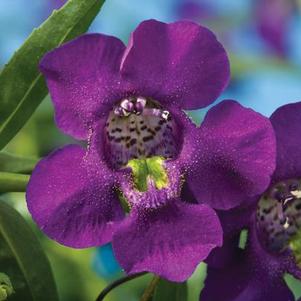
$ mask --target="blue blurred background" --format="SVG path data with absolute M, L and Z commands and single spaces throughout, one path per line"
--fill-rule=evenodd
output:
M 183 19 L 188 19 L 206 26 L 213 30 L 226 49 L 230 57 L 232 78 L 229 86 L 217 102 L 223 99 L 234 99 L 268 116 L 280 105 L 301 100 L 301 1 L 294 0 L 145 0 L 107 0 L 98 16 L 94 21 L 90 29 L 91 32 L 100 32 L 119 37 L 126 43 L 130 34 L 141 21 L 152 18 L 167 22 Z M 51 261 L 62 300 L 93 300 L 99 291 L 109 282 L 121 276 L 123 272 L 116 262 L 110 244 L 102 248 L 85 250 L 70 250 L 49 240 L 32 225 L 39 236 Z M 53 11 L 63 5 L 64 0 L 0 0 L 0 70 L 35 27 L 39 26 Z M 27 156 L 42 157 L 59 146 L 67 143 L 72 140 L 58 131 L 53 121 L 53 109 L 48 96 L 31 119 L 7 147 L 7 151 Z M 117 290 L 109 296 L 107 300 L 138 300 L 145 285 L 150 278 L 146 276 Z M 205 273 L 205 267 L 202 263 L 189 282 L 190 291 L 189 296 L 190 300 L 197 300 Z M 8 196 L 18 210 L 32 223 L 26 208 L 23 194 L 18 193 Z M 301 294 L 299 282 L 288 276 L 287 280 L 298 298 Z M 197 122 L 201 122 L 206 110 L 199 110 L 189 113 Z

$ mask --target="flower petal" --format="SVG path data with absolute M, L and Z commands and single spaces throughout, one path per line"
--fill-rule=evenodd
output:
M 189 187 L 199 202 L 207 204 L 216 209 L 220 209 L 224 210 L 232 208 L 261 193 L 266 189 L 270 182 L 270 178 L 275 168 L 275 139 L 273 129 L 269 119 L 250 109 L 246 109 L 236 102 L 227 100 L 222 102 L 211 109 L 207 114 L 200 128 L 198 137 L 196 137 L 195 143 L 200 145 L 196 150 L 195 154 L 191 159 L 191 163 L 187 172 L 187 180 Z
M 40 69 L 46 78 L 48 87 L 55 107 L 55 115 L 56 121 L 60 129 L 76 138 L 83 139 L 87 138 L 89 127 L 94 120 L 96 115 L 103 110 L 106 105 L 118 100 L 120 91 L 119 68 L 121 60 L 125 47 L 123 43 L 116 38 L 99 34 L 86 34 L 46 54 L 40 64 Z
M 183 109 L 194 109 L 204 107 L 213 102 L 220 94 L 227 84 L 230 76 L 229 65 L 227 54 L 212 32 L 205 28 L 189 21 L 184 21 L 167 24 L 153 20 L 149 20 L 141 23 L 133 33 L 122 62 L 121 71 L 124 78 L 136 84 L 137 90 L 148 94 L 143 96 L 150 96 L 164 103 L 169 103 L 174 102 Z
M 200 301 L 261 301 L 273 300 L 274 301 L 295 301 L 294 297 L 282 278 L 282 274 L 277 276 L 269 274 L 268 270 L 265 270 L 259 266 L 251 266 L 246 262 L 238 257 L 231 267 L 228 266 L 223 269 L 207 268 L 207 278 L 205 282 L 205 288 L 201 291 Z
M 235 208 L 226 211 L 222 210 L 218 210 L 217 213 L 222 226 L 223 232 L 223 245 L 214 249 L 206 260 L 206 263 L 213 267 L 217 268 L 224 267 L 230 264 L 237 259 L 237 257 L 241 251 L 239 247 L 240 235 L 242 230 L 248 228 L 253 221 L 254 215 L 256 211 L 257 203 L 257 198 L 251 201 L 248 201 L 248 206 L 239 206 Z
M 285 105 L 279 108 L 274 112 L 270 118 L 272 124 L 274 128 L 276 136 L 277 150 L 277 157 L 276 170 L 273 178 L 275 181 L 293 178 L 298 177 L 296 178 L 301 178 L 301 145 L 300 141 L 301 125 L 301 102 Z
M 265 41 L 272 49 L 275 53 L 281 57 L 284 57 L 286 54 L 288 46 L 286 42 L 287 34 L 289 30 L 289 24 L 293 16 L 295 5 L 293 1 L 278 0 L 274 1 L 266 0 L 262 0 L 255 3 L 255 17 L 257 29 L 262 37 Z
M 111 239 L 113 230 L 123 218 L 124 214 L 117 196 L 113 190 L 113 186 L 116 181 L 114 175 L 100 165 L 94 166 L 95 170 L 87 170 L 91 165 L 86 155 L 86 151 L 79 146 L 75 145 L 70 145 L 56 151 L 46 158 L 40 161 L 34 170 L 27 188 L 26 198 L 29 210 L 33 218 L 39 226 L 48 236 L 62 244 L 77 248 L 81 248 L 100 245 L 109 242 Z
M 222 233 L 219 221 L 214 211 L 210 208 L 204 205 L 193 205 L 185 204 L 175 199 L 170 199 L 165 205 L 155 209 L 139 208 L 134 208 L 130 216 L 120 227 L 114 236 L 113 241 L 113 246 L 117 258 L 123 268 L 130 274 L 143 271 L 147 271 L 152 272 L 170 280 L 180 282 L 186 280 L 192 273 L 199 262 L 205 259 L 213 248 L 222 243 Z
M 222 268 L 217 268 L 209 267 L 207 271 L 207 278 L 205 282 L 205 287 L 201 294 L 200 300 L 203 301 L 256 301 L 264 301 L 268 300 L 283 301 L 283 300 L 292 301 L 295 299 L 282 278 L 287 269 L 289 262 L 287 254 L 274 255 L 267 252 L 262 248 L 260 243 L 257 238 L 255 226 L 254 222 L 249 230 L 248 243 L 246 248 L 236 255 L 236 259 L 232 261 L 231 265 L 228 265 Z M 215 290 L 217 286 L 219 289 Z
M 223 245 L 214 249 L 207 258 L 206 262 L 210 267 L 219 268 L 227 266 L 231 264 L 233 260 L 236 260 L 238 255 L 241 251 L 239 247 L 239 240 L 240 236 L 239 235 L 235 235 L 233 236 L 227 237 L 223 239 Z

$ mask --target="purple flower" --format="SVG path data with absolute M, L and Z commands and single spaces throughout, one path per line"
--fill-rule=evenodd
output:
M 66 2 L 68 0 L 49 0 L 49 4 L 51 9 L 52 12 L 52 10 L 61 8 Z
M 277 147 L 276 169 L 269 187 L 264 194 L 254 199 L 254 203 L 244 207 L 239 207 L 226 212 L 218 212 L 223 226 L 225 243 L 223 247 L 213 251 L 208 259 L 209 266 L 207 279 L 200 300 L 205 301 L 210 300 L 221 301 L 260 301 L 271 300 L 276 301 L 295 300 L 291 292 L 283 280 L 284 273 L 290 273 L 301 280 L 300 257 L 300 244 L 298 240 L 300 234 L 301 216 L 301 146 L 300 142 L 301 118 L 301 102 L 282 106 L 273 113 L 270 119 L 275 130 Z M 241 250 L 238 246 L 239 234 L 242 228 L 248 229 L 248 237 L 246 248 Z M 216 287 L 220 288 L 216 292 Z
M 213 13 L 211 8 L 209 4 L 205 2 L 201 2 L 193 0 L 179 0 L 176 6 L 177 14 L 180 18 L 189 20 L 193 20 L 198 23 L 201 19 L 205 19 L 211 17 Z
M 257 0 L 256 3 L 255 10 L 256 20 L 258 31 L 262 37 L 267 43 L 275 52 L 278 56 L 285 56 L 287 48 L 286 38 L 290 20 L 292 18 L 295 8 L 294 1 L 290 0 Z
M 64 245 L 79 248 L 101 245 L 111 241 L 116 257 L 123 268 L 129 273 L 149 271 L 174 281 L 183 281 L 189 277 L 198 263 L 205 258 L 214 247 L 221 245 L 222 234 L 219 221 L 214 211 L 208 204 L 220 208 L 230 208 L 239 203 L 242 197 L 261 193 L 266 187 L 274 167 L 274 136 L 269 120 L 251 110 L 244 108 L 234 101 L 226 101 L 211 109 L 201 127 L 197 129 L 182 110 L 204 107 L 213 102 L 227 84 L 229 77 L 229 66 L 227 56 L 223 48 L 209 30 L 190 22 L 179 22 L 167 24 L 151 20 L 141 23 L 132 35 L 127 48 L 116 38 L 99 34 L 85 35 L 47 54 L 43 59 L 40 67 L 46 78 L 55 109 L 56 123 L 62 131 L 76 138 L 88 141 L 87 147 L 70 145 L 56 151 L 39 163 L 32 174 L 27 191 L 28 207 L 35 221 L 46 234 Z M 181 196 L 181 189 L 184 182 L 188 191 L 197 191 L 204 204 L 193 204 Z M 121 202 L 124 198 L 131 211 L 125 215 Z M 144 164 L 148 167 L 141 171 L 138 164 Z M 204 188 L 198 188 L 199 183 L 204 183 Z M 146 178 L 143 173 L 146 169 L 149 174 Z

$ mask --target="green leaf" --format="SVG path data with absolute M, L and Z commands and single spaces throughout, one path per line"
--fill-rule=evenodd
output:
M 186 282 L 182 283 L 178 283 L 172 282 L 162 279 L 160 279 L 159 283 L 157 286 L 153 297 L 153 301 L 164 301 L 168 300 L 177 301 L 187 301 L 188 291 Z
M 47 52 L 67 41 L 85 32 L 99 11 L 104 1 L 104 0 L 71 0 L 59 10 L 54 12 L 39 28 L 35 29 L 29 37 L 4 68 L 0 74 L 0 150 L 16 135 L 30 117 L 47 94 L 47 89 L 43 78 L 38 69 L 38 64 L 43 55 Z
M 17 174 L 16 173 L 0 172 L 0 193 L 13 192 L 24 192 L 26 189 L 27 184 L 29 180 L 29 175 Z
M 0 152 L 0 172 L 24 173 L 30 173 L 34 168 L 38 161 L 38 159 L 32 158 L 27 158 L 19 156 L 5 152 Z
M 207 271 L 207 267 L 205 263 L 201 262 L 196 269 L 192 275 L 187 281 L 188 298 L 187 299 L 188 301 L 192 301 L 199 300 L 200 293 L 204 286 L 204 282 L 206 277 Z
M 20 214 L 14 209 L 1 200 L 0 205 L 0 263 L 1 271 L 9 276 L 15 291 L 9 300 L 15 301 L 19 300 L 46 301 L 58 301 L 58 295 L 49 262 L 38 240 L 31 229 Z
M 295 300 L 299 300 L 299 299 L 301 296 L 301 284 L 300 280 L 296 278 L 289 274 L 285 274 L 284 277 L 284 279 L 289 288 L 293 293 L 295 297 Z

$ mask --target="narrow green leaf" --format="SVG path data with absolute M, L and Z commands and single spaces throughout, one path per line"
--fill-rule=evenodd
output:
M 57 301 L 58 297 L 56 287 L 49 262 L 38 240 L 31 229 L 20 214 L 14 209 L 4 202 L 0 202 L 0 246 L 2 251 L 6 250 L 6 255 L 0 256 L 0 263 L 1 271 L 9 276 L 15 291 L 12 300 L 45 301 Z
M 27 158 L 19 156 L 5 152 L 0 152 L 0 172 L 24 173 L 26 174 L 31 172 L 34 168 L 38 161 L 38 159 L 32 158 Z
M 186 282 L 182 283 L 178 283 L 172 282 L 162 279 L 160 279 L 159 284 L 158 284 L 153 297 L 153 301 L 164 301 L 168 300 L 177 301 L 187 301 L 188 291 Z
M 47 94 L 47 89 L 43 78 L 38 69 L 38 64 L 41 58 L 46 52 L 79 35 L 85 32 L 99 11 L 104 1 L 104 0 L 70 0 L 60 10 L 56 11 L 38 28 L 34 30 L 27 40 L 15 54 L 0 74 L 0 150 L 11 140 L 27 121 Z
M 196 269 L 192 275 L 187 281 L 187 285 L 188 295 L 187 299 L 188 301 L 192 301 L 199 300 L 201 290 L 203 289 L 205 280 L 207 275 L 207 267 L 205 263 L 201 262 Z
M 300 280 L 296 278 L 290 274 L 285 274 L 283 278 L 284 278 L 284 280 L 294 295 L 295 296 L 295 300 L 301 300 L 299 299 L 301 296 L 301 284 Z
M 24 192 L 26 189 L 27 184 L 29 180 L 29 175 L 20 174 L 4 172 L 0 172 L 0 193 L 13 192 Z

